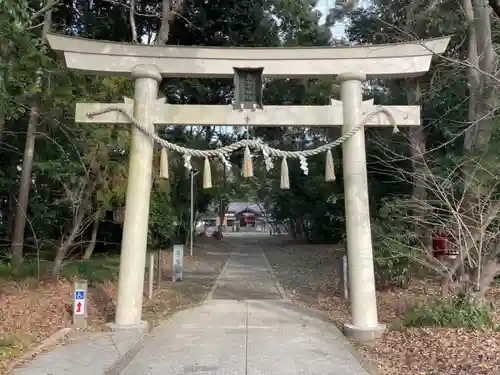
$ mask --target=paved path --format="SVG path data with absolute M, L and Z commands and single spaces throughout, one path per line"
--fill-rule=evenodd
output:
M 154 330 L 140 351 L 119 374 L 124 375 L 184 375 L 188 374 L 219 375 L 262 375 L 266 374 L 293 375 L 369 375 L 352 352 L 352 348 L 336 328 L 311 311 L 299 308 L 283 297 L 280 286 L 274 280 L 267 261 L 259 246 L 259 236 L 247 238 L 226 236 L 227 240 L 235 241 L 234 252 L 226 264 L 206 302 L 201 306 L 180 312 Z
M 270 272 L 270 266 L 259 246 L 258 237 L 246 237 L 236 233 L 234 236 L 225 236 L 235 243 L 234 249 L 223 269 L 207 299 L 230 300 L 245 300 L 282 299 L 284 292 L 279 285 L 274 281 Z

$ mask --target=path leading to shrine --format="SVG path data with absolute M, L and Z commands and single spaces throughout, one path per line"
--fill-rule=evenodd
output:
M 286 298 L 282 288 L 275 280 L 267 260 L 261 248 L 266 241 L 266 234 L 242 235 L 235 234 L 226 236 L 225 240 L 232 242 L 233 251 L 205 303 L 198 307 L 179 312 L 166 322 L 156 328 L 135 357 L 120 371 L 114 373 L 122 375 L 239 374 L 244 375 L 269 374 L 368 375 L 368 371 L 364 368 L 343 336 L 336 327 L 324 320 L 320 314 L 298 307 Z

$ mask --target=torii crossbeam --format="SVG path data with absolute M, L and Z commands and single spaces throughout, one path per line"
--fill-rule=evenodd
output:
M 157 99 L 150 108 L 151 121 L 156 125 L 208 126 L 212 125 L 227 126 L 243 126 L 247 125 L 261 127 L 294 126 L 320 127 L 343 126 L 343 116 L 342 101 L 332 100 L 332 104 L 323 106 L 266 106 L 261 110 L 240 112 L 227 105 L 177 105 L 165 103 L 165 99 Z M 363 115 L 375 114 L 364 125 L 368 127 L 405 126 L 420 126 L 420 106 L 375 106 L 372 100 L 363 101 Z M 119 112 L 109 112 L 91 117 L 86 116 L 90 113 L 99 112 L 111 106 L 119 107 L 131 114 L 133 113 L 134 100 L 130 98 L 125 98 L 124 103 L 76 103 L 75 119 L 76 123 L 130 124 L 128 117 Z M 376 111 L 380 107 L 389 112 L 391 116 Z

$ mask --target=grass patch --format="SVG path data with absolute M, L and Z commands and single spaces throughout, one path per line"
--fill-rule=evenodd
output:
M 426 326 L 430 327 L 473 328 L 471 329 L 497 328 L 492 309 L 486 305 L 479 304 L 471 298 L 467 296 L 451 296 L 449 297 L 438 297 L 409 306 L 404 319 L 404 325 L 414 327 L 422 327 Z
M 8 358 L 19 355 L 22 352 L 23 346 L 20 342 L 13 337 L 7 336 L 9 337 L 4 337 L 0 336 L 0 360 Z
M 9 279 L 15 279 L 13 280 L 28 278 L 37 278 L 39 271 L 41 276 L 42 275 L 46 274 L 50 268 L 51 262 L 43 260 L 41 260 L 39 264 L 34 260 L 25 260 L 22 264 L 17 270 L 12 267 L 11 263 L 7 262 L 0 262 L 0 278 Z
M 120 258 L 117 256 L 115 257 L 106 257 L 98 257 L 88 260 L 82 260 L 66 262 L 61 271 L 61 276 L 69 279 L 76 278 L 80 278 L 85 279 L 91 282 L 96 282 L 100 283 L 104 282 L 117 280 L 119 271 Z
M 98 282 L 113 281 L 118 278 L 119 264 L 120 261 L 119 256 L 108 256 L 106 257 L 96 257 L 89 260 L 70 260 L 64 263 L 60 273 L 61 277 L 69 279 L 78 278 L 82 278 L 92 282 Z M 48 276 L 53 262 L 41 260 L 39 266 L 36 260 L 25 260 L 19 268 L 15 270 L 10 263 L 0 263 L 0 278 L 15 280 L 19 280 L 29 278 L 37 278 L 39 273 L 42 278 Z

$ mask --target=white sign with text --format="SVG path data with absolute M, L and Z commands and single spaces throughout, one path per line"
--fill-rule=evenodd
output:
M 174 245 L 173 250 L 172 274 L 172 281 L 174 282 L 178 281 L 182 281 L 183 273 L 183 264 L 184 246 L 182 245 Z

